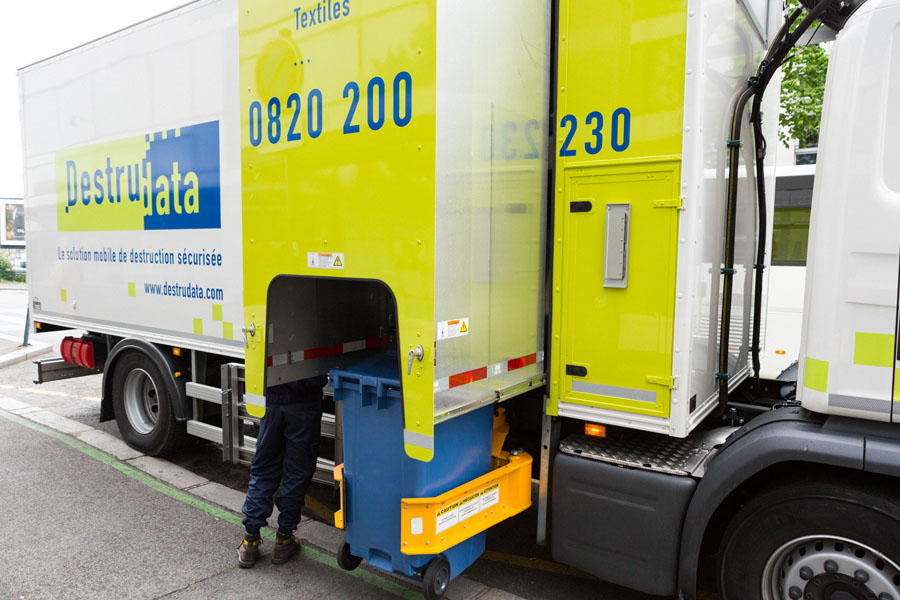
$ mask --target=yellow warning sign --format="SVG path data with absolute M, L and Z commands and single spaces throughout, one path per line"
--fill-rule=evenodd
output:
M 469 318 L 462 318 L 446 321 L 437 322 L 437 340 L 442 340 L 467 335 L 469 332 Z
M 318 269 L 344 269 L 344 253 L 318 252 L 307 252 L 307 267 Z

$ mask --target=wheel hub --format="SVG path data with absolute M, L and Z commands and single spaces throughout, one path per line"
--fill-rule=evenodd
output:
M 124 382 L 124 403 L 126 415 L 130 424 L 134 430 L 143 435 L 151 433 L 155 427 L 159 417 L 159 401 L 157 389 L 150 375 L 143 369 L 137 368 L 129 372 Z
M 835 536 L 809 536 L 788 542 L 772 555 L 766 566 L 763 582 L 765 600 L 900 600 L 900 567 L 879 552 L 863 544 L 848 539 Z
M 435 589 L 439 594 L 443 594 L 447 587 L 449 583 L 449 573 L 442 570 L 436 574 L 435 583 Z
M 854 578 L 843 574 L 829 574 L 824 572 L 810 579 L 806 586 L 802 598 L 812 600 L 878 600 L 877 596 L 864 584 L 862 584 Z

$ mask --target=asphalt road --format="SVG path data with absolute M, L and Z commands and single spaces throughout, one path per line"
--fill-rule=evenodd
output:
M 275 569 L 270 565 L 249 575 L 234 570 L 234 552 L 241 530 L 173 500 L 152 494 L 123 474 L 50 438 L 0 418 L 0 499 L 6 508 L 7 523 L 14 524 L 13 533 L 2 544 L 12 544 L 13 556 L 12 569 L 0 567 L 0 597 L 79 597 L 93 590 L 110 590 L 110 597 L 157 597 L 182 590 L 200 591 L 199 597 L 238 598 L 295 596 L 300 598 L 379 597 L 381 590 L 359 590 L 359 581 L 317 563 L 274 578 L 260 576 Z M 486 554 L 465 572 L 467 578 L 530 600 L 565 598 L 569 600 L 648 600 L 655 598 L 608 584 L 551 560 L 548 550 L 534 544 L 536 512 L 534 508 L 489 530 Z M 99 423 L 101 375 L 35 385 L 35 366 L 28 361 L 0 369 L 0 393 L 120 437 L 115 422 Z M 247 468 L 221 462 L 221 450 L 212 443 L 201 441 L 166 459 L 212 481 L 245 493 L 248 477 Z M 305 516 L 327 522 L 336 508 L 332 487 L 313 483 Z M 24 292 L 0 290 L 0 327 L 16 329 L 15 318 L 24 319 Z M 51 333 L 35 336 L 40 341 L 56 341 L 66 334 Z M 333 594 L 332 586 L 347 577 L 346 587 Z
M 148 487 L 145 483 L 18 421 L 0 418 L 0 485 L 0 499 L 8 525 L 3 540 L 3 565 L 0 571 L 0 595 L 5 598 L 260 598 L 392 598 L 396 596 L 304 555 L 278 568 L 263 560 L 252 570 L 240 570 L 235 563 L 235 551 L 240 535 L 239 526 Z

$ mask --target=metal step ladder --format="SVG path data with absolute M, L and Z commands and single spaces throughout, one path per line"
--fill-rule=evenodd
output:
M 221 366 L 222 388 L 191 382 L 186 383 L 186 395 L 198 401 L 213 403 L 221 406 L 221 427 L 194 419 L 187 422 L 187 433 L 222 445 L 222 456 L 225 463 L 249 465 L 256 450 L 256 438 L 244 434 L 246 423 L 259 423 L 259 419 L 247 413 L 244 397 L 245 382 L 244 365 L 237 363 L 229 363 Z M 335 458 L 340 462 L 340 429 L 336 415 L 322 413 L 321 437 L 335 439 Z M 317 460 L 317 467 L 313 477 L 314 481 L 334 486 L 334 471 L 335 461 L 321 456 Z M 325 396 L 329 395 L 326 388 Z M 200 413 L 195 409 L 195 415 Z

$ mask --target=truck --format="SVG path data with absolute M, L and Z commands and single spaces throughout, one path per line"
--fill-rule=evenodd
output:
M 103 372 L 101 419 L 116 419 L 127 443 L 151 454 L 173 451 L 187 434 L 221 443 L 225 460 L 246 463 L 255 447 L 249 425 L 263 417 L 267 387 L 331 372 L 334 384 L 369 403 L 401 402 L 389 445 L 437 481 L 471 465 L 457 455 L 475 434 L 459 424 L 488 405 L 495 411 L 491 439 L 472 442 L 488 471 L 424 497 L 395 497 L 380 516 L 428 598 L 440 598 L 456 568 L 444 558 L 460 548 L 480 553 L 475 537 L 537 502 L 537 542 L 549 545 L 553 558 L 602 579 L 649 594 L 696 600 L 702 586 L 726 599 L 900 599 L 900 339 L 898 333 L 900 182 L 897 165 L 900 1 L 806 0 L 795 10 L 767 0 L 649 2 L 570 0 L 327 0 L 300 6 L 280 0 L 201 0 L 20 70 L 31 306 L 37 329 L 78 328 L 88 332 L 63 342 L 62 360 L 39 364 L 39 380 Z M 760 377 L 771 255 L 774 161 L 765 139 L 775 139 L 778 69 L 796 47 L 827 30 L 834 31 L 811 212 L 802 332 L 795 379 Z M 338 409 L 323 429 L 336 439 L 334 456 L 320 459 L 320 480 L 337 482 L 341 493 L 338 527 L 368 527 L 373 516 L 354 507 L 353 488 L 379 475 L 342 461 L 342 439 L 365 455 L 366 425 L 344 432 Z M 344 542 L 337 558 L 342 567 L 391 564 L 381 551 Z M 353 377 L 354 364 L 387 360 L 396 386 Z

